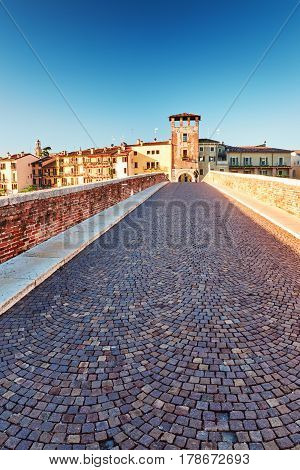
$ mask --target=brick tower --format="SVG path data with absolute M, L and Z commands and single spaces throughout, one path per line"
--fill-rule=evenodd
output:
M 188 113 L 178 114 L 169 116 L 169 121 L 171 122 L 172 142 L 172 181 L 195 181 L 194 171 L 198 169 L 199 139 L 199 122 L 202 116 Z

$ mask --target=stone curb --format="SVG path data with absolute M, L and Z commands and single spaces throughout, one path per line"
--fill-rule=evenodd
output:
M 71 227 L 65 231 L 45 241 L 25 252 L 7 261 L 0 265 L 0 315 L 8 310 L 21 299 L 84 249 L 116 224 L 168 183 L 169 182 L 162 182 L 146 189 L 128 198 Z

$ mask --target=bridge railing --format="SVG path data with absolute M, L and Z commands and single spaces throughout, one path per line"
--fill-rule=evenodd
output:
M 279 208 L 299 217 L 300 217 L 300 180 L 289 178 L 282 178 L 260 175 L 213 171 L 208 172 L 203 181 L 209 184 L 239 193 L 245 194 L 268 204 Z
M 167 180 L 166 174 L 159 172 L 148 174 L 144 174 L 102 182 L 91 183 L 36 191 L 0 198 L 0 263 L 1 263 L 64 231 L 68 228 L 126 199 L 132 195 L 149 187 Z

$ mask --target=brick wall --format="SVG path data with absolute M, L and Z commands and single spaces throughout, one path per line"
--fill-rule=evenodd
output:
M 105 182 L 87 184 L 83 186 L 76 186 L 52 189 L 20 194 L 9 197 L 0 197 L 0 263 L 5 261 L 21 253 L 55 235 L 136 193 L 153 185 L 167 180 L 165 174 L 159 173 L 141 175 Z
M 213 185 L 217 187 L 224 187 L 225 189 L 245 194 L 268 204 L 282 209 L 296 216 L 300 216 L 300 180 L 285 178 L 272 177 L 260 175 L 250 175 L 226 172 L 210 171 L 203 180 L 205 182 Z

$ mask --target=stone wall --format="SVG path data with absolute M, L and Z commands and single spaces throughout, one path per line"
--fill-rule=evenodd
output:
M 239 193 L 243 193 L 272 206 L 275 206 L 284 210 L 296 216 L 300 216 L 300 180 L 286 178 L 272 177 L 260 175 L 250 175 L 226 172 L 211 171 L 204 177 L 203 181 L 216 187 L 219 187 Z
M 160 182 L 167 181 L 167 177 L 162 173 L 153 173 L 151 174 L 134 176 L 126 178 L 97 183 L 92 183 L 79 186 L 73 186 L 25 193 L 7 197 L 0 197 L 0 263 L 5 261 L 21 253 L 55 235 L 138 192 Z

